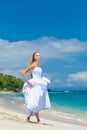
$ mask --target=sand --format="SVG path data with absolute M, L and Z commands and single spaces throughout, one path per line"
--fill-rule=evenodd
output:
M 66 122 L 60 121 L 52 120 L 49 118 L 50 119 L 43 118 L 41 117 L 42 124 L 40 124 L 36 123 L 36 119 L 33 115 L 33 117 L 31 117 L 31 123 L 26 123 L 26 115 L 13 110 L 7 108 L 2 106 L 0 106 L 0 130 L 50 130 L 48 129 L 53 130 L 87 130 L 87 126 L 82 126 L 78 124 L 70 123 L 68 121 Z

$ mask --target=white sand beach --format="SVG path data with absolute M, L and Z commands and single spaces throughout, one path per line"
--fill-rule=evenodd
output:
M 43 124 L 37 124 L 36 121 L 35 117 L 31 117 L 31 123 L 26 123 L 25 118 L 26 120 L 26 115 L 23 114 L 16 111 L 11 110 L 5 107 L 0 106 L 0 130 L 25 130 L 23 129 L 28 130 L 30 129 L 35 130 L 45 130 L 43 129 L 48 130 L 48 129 L 53 130 L 87 130 L 87 126 L 82 126 L 77 124 L 73 124 L 68 122 L 64 122 L 60 121 L 52 120 L 50 118 L 48 119 L 41 118 L 41 122 L 42 120 Z

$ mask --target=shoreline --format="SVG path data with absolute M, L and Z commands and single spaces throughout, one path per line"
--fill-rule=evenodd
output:
M 45 119 L 49 119 L 53 121 L 57 121 L 62 122 L 60 121 L 67 123 L 74 124 L 82 126 L 87 126 L 87 118 L 86 120 L 82 118 L 74 116 L 68 115 L 64 113 L 57 113 L 53 112 L 50 108 L 49 110 L 45 110 L 40 112 L 40 116 Z M 12 110 L 12 109 L 16 112 L 18 112 L 24 114 L 26 117 L 26 107 L 24 103 L 21 99 L 15 99 L 17 100 L 12 99 L 15 97 L 11 97 L 7 95 L 14 94 L 20 94 L 18 93 L 17 93 L 10 91 L 11 92 L 7 91 L 6 92 L 4 91 L 0 93 L 2 96 L 0 96 L 0 106 L 10 110 Z M 3 95 L 4 93 L 6 96 L 5 98 Z M 7 101 L 8 99 L 8 103 Z
M 15 94 L 17 92 L 9 91 L 0 91 L 0 94 Z
M 26 128 L 26 130 L 29 130 L 30 126 L 32 130 L 34 130 L 34 128 L 38 129 L 39 130 L 49 129 L 50 127 L 50 130 L 58 130 L 56 129 L 63 130 L 67 130 L 67 129 L 71 130 L 75 129 L 73 130 L 87 130 L 87 123 L 84 123 L 84 122 L 80 120 L 81 121 L 74 120 L 70 118 L 68 118 L 60 114 L 56 115 L 50 112 L 49 111 L 49 110 L 44 111 L 40 112 L 40 116 L 41 120 L 43 123 L 43 125 L 37 125 L 36 120 L 36 119 L 33 115 L 31 118 L 31 122 L 33 123 L 28 123 L 28 124 L 25 122 L 26 118 L 25 108 L 24 107 L 26 106 L 23 106 L 19 105 L 19 102 L 21 102 L 21 100 L 17 100 L 16 98 L 17 103 L 16 105 L 14 101 L 13 100 L 13 99 L 8 98 L 7 100 L 7 96 L 5 99 L 2 96 L 0 99 L 0 130 L 1 130 L 2 130 L 2 129 L 1 129 L 2 123 L 5 128 L 6 129 L 3 129 L 4 130 L 15 130 L 12 128 L 10 126 L 10 122 L 14 127 L 15 129 L 15 125 L 16 125 L 17 128 L 19 124 L 20 126 L 21 124 L 21 129 L 16 128 L 16 129 L 20 130 L 24 130 Z M 4 94 L 9 94 L 8 92 L 6 93 L 1 93 Z M 6 127 L 9 123 L 8 129 Z M 10 94 L 13 94 L 13 92 L 11 93 L 10 91 Z M 19 106 L 19 107 L 17 110 L 18 104 Z M 8 102 L 6 101 L 8 100 Z M 16 124 L 14 123 L 18 123 Z M 27 128 L 25 127 L 27 126 Z M 22 110 L 24 111 L 21 111 Z
M 45 119 L 49 119 L 53 121 L 64 122 L 62 123 L 67 123 L 75 125 L 86 126 L 87 128 L 87 122 L 82 119 L 79 118 L 78 120 L 70 117 L 69 116 L 65 116 L 64 114 L 64 116 L 60 114 L 58 115 L 54 115 L 46 112 L 42 112 L 41 115 L 41 117 Z
M 48 120 L 48 118 L 41 117 L 41 122 L 42 120 L 43 124 L 38 124 L 37 125 L 36 120 L 34 116 L 32 117 L 31 118 L 31 123 L 27 123 L 25 122 L 26 116 L 23 114 L 13 110 L 7 109 L 9 108 L 3 107 L 1 105 L 0 110 L 0 130 L 14 130 L 16 129 L 21 130 L 25 130 L 23 129 L 29 130 L 29 128 L 33 130 L 37 130 L 35 129 L 42 130 L 46 129 L 55 130 L 67 130 L 67 129 L 71 130 L 75 129 L 73 130 L 87 130 L 87 126 L 81 126 L 77 124 L 73 124 L 69 122 L 66 122 L 68 123 L 62 121 L 62 120 L 59 121 L 55 120 L 55 121 L 50 119 L 50 116 Z

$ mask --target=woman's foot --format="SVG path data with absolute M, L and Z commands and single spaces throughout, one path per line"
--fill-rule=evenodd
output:
M 39 113 L 37 111 L 35 114 L 37 119 L 37 123 L 40 124 L 42 124 L 41 120 L 40 122 Z
M 27 117 L 26 122 L 30 122 L 30 117 Z
M 26 122 L 30 122 L 30 118 L 33 112 L 31 112 L 31 114 L 27 117 Z
M 39 124 L 44 124 L 39 120 L 36 122 Z

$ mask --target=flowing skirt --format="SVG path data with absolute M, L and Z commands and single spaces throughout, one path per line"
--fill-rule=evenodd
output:
M 25 98 L 25 102 L 27 107 L 27 113 L 28 117 L 32 112 L 33 114 L 42 110 L 46 110 L 46 109 L 50 108 L 51 104 L 50 106 L 50 101 L 47 89 L 47 83 L 50 81 L 46 78 L 44 77 L 40 79 L 34 78 L 33 78 L 30 80 L 28 80 L 34 84 L 34 86 L 29 86 L 29 85 L 28 83 L 24 83 L 23 87 L 23 91 L 22 89 Z

